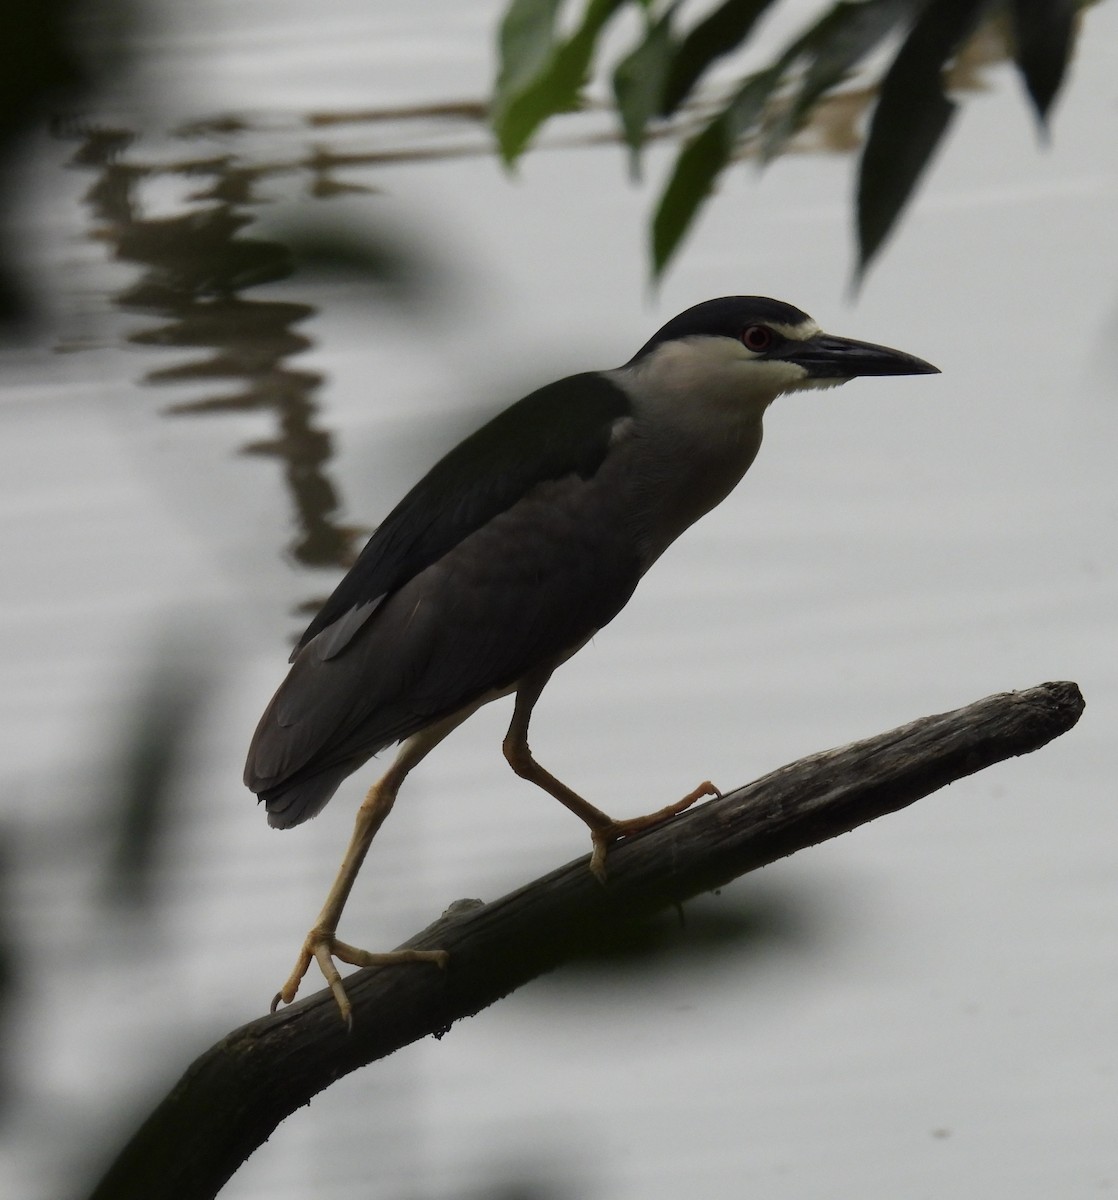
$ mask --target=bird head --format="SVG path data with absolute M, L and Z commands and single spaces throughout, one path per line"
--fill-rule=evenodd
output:
M 623 368 L 638 375 L 659 377 L 674 391 L 719 391 L 766 406 L 778 395 L 791 391 L 838 386 L 856 377 L 938 373 L 938 368 L 910 354 L 879 345 L 826 334 L 808 314 L 786 303 L 763 297 L 735 296 L 711 300 L 690 308 L 664 325 Z

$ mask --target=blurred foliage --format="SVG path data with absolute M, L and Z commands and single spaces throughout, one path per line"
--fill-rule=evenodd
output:
M 113 904 L 131 907 L 148 913 L 159 899 L 156 890 L 165 851 L 174 834 L 174 801 L 179 788 L 190 778 L 192 764 L 189 751 L 202 709 L 212 692 L 214 660 L 206 670 L 201 656 L 178 635 L 170 635 L 153 652 L 148 670 L 137 690 L 131 712 L 123 717 L 116 765 L 99 808 L 107 815 L 106 826 L 112 833 L 112 844 L 104 880 L 106 899 Z
M 18 1098 L 18 1079 L 13 1068 L 13 1050 L 15 1002 L 17 998 L 15 965 L 17 945 L 16 934 L 11 922 L 12 898 L 10 894 L 13 839 L 10 825 L 6 822 L 0 828 L 0 1122 L 7 1118 L 9 1106 Z
M 77 89 L 84 81 L 84 76 L 63 35 L 63 14 L 70 8 L 69 0 L 42 0 L 33 4 L 8 0 L 0 9 L 0 181 L 0 231 L 5 230 L 8 210 L 16 199 L 11 185 L 12 161 L 25 130 L 38 115 L 45 100 L 65 89 Z M 0 242 L 0 324 L 22 323 L 29 316 L 29 304 L 25 292 L 8 265 L 9 256 Z
M 136 11 L 128 0 L 0 0 L 0 327 L 26 325 L 35 315 L 28 289 L 19 281 L 6 240 L 10 237 L 8 214 L 20 198 L 16 165 L 26 136 L 63 107 L 80 104 L 94 92 L 99 80 L 122 69 L 128 56 Z M 91 23 L 114 34 L 100 45 L 109 51 L 98 56 L 89 53 L 89 41 L 82 29 Z
M 668 132 L 686 137 L 652 219 L 651 250 L 654 276 L 662 275 L 723 171 L 746 152 L 767 163 L 783 152 L 810 120 L 823 99 L 848 82 L 874 53 L 889 61 L 879 76 L 876 101 L 861 158 L 857 195 L 858 252 L 856 274 L 860 280 L 896 224 L 947 129 L 956 106 L 945 92 L 944 74 L 981 22 L 995 18 L 1007 23 L 1015 60 L 1042 129 L 1061 85 L 1072 52 L 1077 0 L 837 0 L 767 66 L 694 97 L 719 60 L 743 48 L 773 0 L 726 0 L 682 31 L 681 0 L 589 0 L 572 32 L 563 28 L 564 5 L 557 0 L 510 0 L 499 32 L 500 63 L 491 118 L 502 156 L 509 165 L 522 155 L 547 119 L 578 108 L 598 50 L 614 17 L 624 10 L 640 12 L 638 36 L 618 56 L 612 71 L 613 97 L 635 174 L 647 139 Z

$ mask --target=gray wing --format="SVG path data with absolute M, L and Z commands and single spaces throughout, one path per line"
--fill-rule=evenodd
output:
M 576 477 L 543 486 L 468 538 L 389 597 L 337 655 L 321 659 L 310 645 L 301 652 L 261 721 L 250 752 L 245 782 L 265 800 L 272 825 L 294 825 L 318 812 L 346 776 L 380 750 L 448 716 L 486 694 L 506 691 L 532 668 L 561 662 L 622 609 L 640 578 L 641 566 L 617 522 L 606 530 L 608 536 L 587 537 L 582 514 L 593 485 Z
M 267 804 L 271 824 L 294 825 L 318 812 L 344 778 L 375 753 L 490 693 L 507 690 L 532 668 L 561 661 L 614 616 L 627 601 L 642 572 L 635 541 L 629 536 L 623 499 L 602 483 L 599 466 L 576 469 L 528 488 L 379 600 L 350 606 L 299 650 L 288 676 L 264 714 L 250 748 L 245 781 Z M 343 638 L 332 637 L 337 622 L 345 625 Z M 320 639 L 328 643 L 329 653 L 319 652 Z
M 355 563 L 307 628 L 292 655 L 292 662 L 302 648 L 317 638 L 319 656 L 328 657 L 341 651 L 358 629 L 390 595 L 472 533 L 517 502 L 539 483 L 571 476 L 593 477 L 605 458 L 616 421 L 631 414 L 628 396 L 603 374 L 592 372 L 562 380 L 533 392 L 497 416 L 451 451 L 407 494 L 378 527 Z

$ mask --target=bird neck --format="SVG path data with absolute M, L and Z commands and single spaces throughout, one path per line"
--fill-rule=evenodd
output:
M 665 346 L 655 353 L 654 371 L 642 371 L 640 362 L 610 373 L 631 398 L 631 425 L 618 431 L 618 438 L 632 437 L 637 443 L 632 453 L 617 456 L 633 463 L 629 487 L 644 518 L 642 533 L 649 565 L 690 525 L 721 502 L 738 483 L 754 461 L 762 441 L 764 411 L 776 393 L 759 396 L 756 389 L 743 395 L 743 377 L 728 365 L 726 370 L 697 369 L 692 356 L 671 354 L 675 346 Z

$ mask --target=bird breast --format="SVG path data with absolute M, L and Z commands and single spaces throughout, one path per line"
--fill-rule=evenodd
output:
M 753 463 L 762 441 L 761 414 L 748 412 L 740 407 L 728 419 L 724 416 L 713 422 L 704 420 L 702 411 L 673 412 L 667 421 L 662 414 L 637 411 L 617 427 L 614 444 L 600 473 L 602 487 L 625 497 L 625 503 L 639 546 L 644 571 L 690 526 L 726 498 Z

